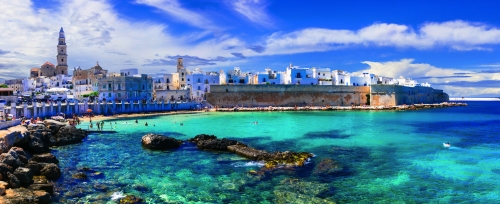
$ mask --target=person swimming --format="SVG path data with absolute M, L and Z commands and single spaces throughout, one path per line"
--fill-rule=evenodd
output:
M 136 118 L 135 123 L 138 123 L 138 120 Z
M 145 126 L 148 126 L 148 123 L 146 121 Z
M 445 142 L 447 143 L 443 143 L 443 146 L 446 148 L 452 147 L 451 146 L 449 142 Z

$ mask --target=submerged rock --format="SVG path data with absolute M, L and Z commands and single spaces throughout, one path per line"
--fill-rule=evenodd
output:
M 120 198 L 118 203 L 123 204 L 138 204 L 143 203 L 143 199 L 135 196 L 133 195 L 127 195 L 123 198 Z
M 165 149 L 171 149 L 180 147 L 182 143 L 182 141 L 177 139 L 161 135 L 155 134 L 150 134 L 152 133 L 145 135 L 142 137 L 142 144 L 145 148 L 158 150 Z
M 78 172 L 78 173 L 72 175 L 72 178 L 79 179 L 87 179 L 87 175 L 86 174 L 82 172 Z
M 326 175 L 342 171 L 343 170 L 343 166 L 340 163 L 329 158 L 324 158 L 317 164 L 313 171 L 313 174 L 318 175 Z
M 51 199 L 50 195 L 46 192 L 45 191 L 33 190 L 23 188 L 19 188 L 17 189 L 7 189 L 5 193 L 5 196 L 0 196 L 0 203 L 4 203 L 9 204 L 7 203 L 18 204 L 31 203 L 42 204 L 51 203 Z
M 45 176 L 33 176 L 33 185 L 32 183 L 29 187 L 29 189 L 34 190 L 40 190 L 45 191 L 50 194 L 52 195 L 54 190 L 54 185 L 50 182 L 47 180 Z

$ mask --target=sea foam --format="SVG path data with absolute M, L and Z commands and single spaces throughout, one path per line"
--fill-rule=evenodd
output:
M 117 200 L 121 198 L 124 198 L 125 196 L 122 191 L 118 191 L 120 192 L 115 192 L 111 195 L 111 199 L 113 200 Z
M 246 167 L 257 166 L 261 167 L 265 165 L 263 162 L 259 162 L 251 161 L 250 162 L 242 163 L 236 163 L 232 165 L 235 167 Z

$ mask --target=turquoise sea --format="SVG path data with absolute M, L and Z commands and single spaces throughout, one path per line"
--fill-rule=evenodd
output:
M 333 201 L 337 203 L 498 203 L 500 199 L 500 141 L 500 102 L 470 102 L 468 106 L 405 111 L 251 112 L 220 113 L 216 112 L 117 119 L 105 121 L 107 126 L 113 125 L 119 133 L 111 134 L 92 134 L 80 144 L 56 148 L 52 151 L 59 160 L 63 175 L 56 183 L 55 203 L 113 203 L 111 195 L 135 195 L 144 199 L 146 203 L 327 203 Z M 198 150 L 193 144 L 185 143 L 180 149 L 169 151 L 152 151 L 141 148 L 141 137 L 148 133 L 157 133 L 185 140 L 203 133 L 242 141 L 250 146 L 269 151 L 284 150 L 312 152 L 316 155 L 306 166 L 290 169 L 281 169 L 263 172 L 258 175 L 248 174 L 250 170 L 260 171 L 260 164 L 230 153 Z M 326 161 L 336 164 L 339 169 L 330 173 L 320 173 L 318 164 Z M 81 171 L 89 175 L 87 180 L 72 179 L 70 175 Z M 451 148 L 442 147 L 444 142 L 450 142 Z M 88 118 L 81 126 L 88 126 Z M 84 166 L 92 170 L 83 170 Z

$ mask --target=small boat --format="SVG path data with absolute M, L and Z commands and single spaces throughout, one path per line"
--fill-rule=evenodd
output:
M 446 149 L 447 148 L 451 147 L 450 143 L 443 143 L 443 145 Z

